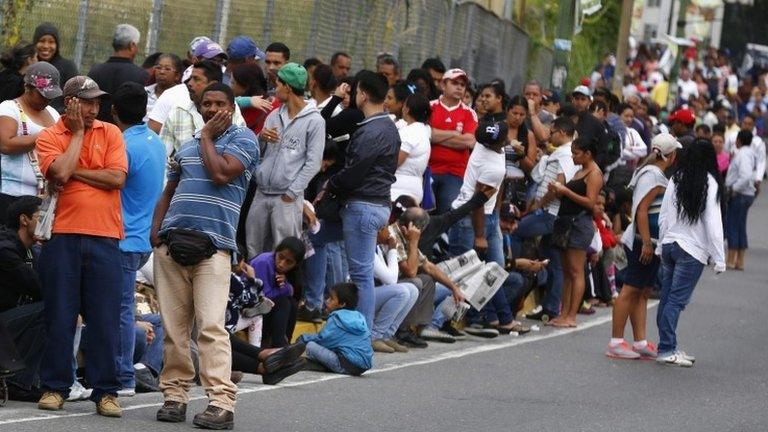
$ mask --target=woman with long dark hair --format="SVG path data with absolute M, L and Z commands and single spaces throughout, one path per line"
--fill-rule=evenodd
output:
M 267 80 L 260 66 L 256 64 L 243 64 L 235 67 L 232 71 L 232 75 L 231 86 L 241 109 L 248 128 L 258 135 L 263 128 L 266 117 L 269 112 L 271 106 L 265 98 L 267 86 Z
M 661 254 L 662 271 L 661 292 L 657 316 L 659 340 L 657 363 L 692 367 L 695 359 L 680 349 L 676 339 L 676 331 L 679 315 L 688 303 L 705 266 L 712 259 L 716 273 L 725 272 L 725 262 L 723 229 L 720 205 L 722 188 L 717 170 L 715 150 L 710 141 L 699 139 L 685 149 L 681 162 L 670 180 L 664 195 L 659 220 L 661 240 L 655 254 Z
M 603 185 L 602 173 L 595 160 L 597 156 L 597 144 L 594 140 L 578 138 L 572 144 L 573 163 L 582 167 L 566 185 L 556 182 L 550 183 L 549 189 L 561 199 L 558 217 L 556 221 L 553 236 L 563 229 L 569 231 L 564 237 L 563 251 L 561 252 L 564 279 L 563 283 L 562 310 L 560 316 L 549 321 L 548 324 L 556 327 L 577 327 L 576 315 L 582 303 L 585 287 L 585 268 L 587 251 L 594 235 L 594 225 L 592 219 L 592 212 L 596 204 L 599 192 Z
M 509 174 L 510 168 L 510 163 L 513 163 L 527 175 L 529 175 L 532 169 L 536 165 L 537 159 L 537 147 L 534 133 L 526 127 L 525 120 L 528 114 L 528 103 L 526 99 L 519 95 L 515 95 L 508 103 L 506 109 L 506 120 L 509 131 L 508 136 L 511 144 L 505 148 Z
M 409 96 L 406 100 L 402 112 L 406 126 L 399 129 L 401 144 L 398 159 L 398 167 L 395 173 L 396 181 L 391 187 L 391 196 L 393 201 L 402 195 L 408 195 L 414 198 L 420 204 L 423 198 L 424 188 L 423 179 L 428 163 L 431 150 L 430 142 L 431 130 L 429 123 L 431 112 L 429 100 L 422 93 L 416 93 Z
M 29 44 L 19 43 L 5 52 L 0 57 L 0 64 L 2 64 L 2 70 L 0 70 L 0 102 L 17 98 L 24 93 L 24 76 L 28 67 L 37 61 L 37 57 L 34 44 Z

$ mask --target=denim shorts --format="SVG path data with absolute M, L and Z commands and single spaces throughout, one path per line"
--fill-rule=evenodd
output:
M 649 264 L 642 264 L 640 260 L 642 249 L 642 240 L 636 239 L 631 250 L 625 245 L 623 246 L 627 257 L 627 266 L 624 272 L 624 284 L 640 289 L 655 286 L 658 278 L 660 263 L 660 258 L 654 254 Z
M 568 249 L 584 250 L 587 251 L 592 242 L 595 232 L 593 220 L 591 213 L 585 212 L 577 216 L 576 216 L 572 225 L 568 243 Z

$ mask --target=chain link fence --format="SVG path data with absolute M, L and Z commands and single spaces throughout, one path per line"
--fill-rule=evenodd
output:
M 306 57 L 317 57 L 327 63 L 334 51 L 345 51 L 353 57 L 353 69 L 374 68 L 377 54 L 387 51 L 399 59 L 404 73 L 420 64 L 427 57 L 440 56 L 448 67 L 463 67 L 478 83 L 497 78 L 505 79 L 510 90 L 520 89 L 526 77 L 548 82 L 548 65 L 528 67 L 529 38 L 521 28 L 471 2 L 444 0 L 131 0 L 26 0 L 31 7 L 20 14 L 23 40 L 30 40 L 36 24 L 48 20 L 59 26 L 61 51 L 66 57 L 73 58 L 83 72 L 93 64 L 104 61 L 111 53 L 111 37 L 115 24 L 130 23 L 142 32 L 140 59 L 156 50 L 184 54 L 192 38 L 207 34 L 225 46 L 227 41 L 239 34 L 250 35 L 263 50 L 270 41 L 280 41 L 291 47 L 293 60 L 300 62 Z

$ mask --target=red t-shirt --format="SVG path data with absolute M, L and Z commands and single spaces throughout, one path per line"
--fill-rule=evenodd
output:
M 456 131 L 460 133 L 469 133 L 474 134 L 478 124 L 477 116 L 474 110 L 462 102 L 451 108 L 444 105 L 439 98 L 430 102 L 432 112 L 430 120 L 430 126 L 435 129 Z M 448 174 L 463 178 L 470 154 L 470 149 L 458 150 L 449 148 L 432 142 L 429 164 L 433 174 Z

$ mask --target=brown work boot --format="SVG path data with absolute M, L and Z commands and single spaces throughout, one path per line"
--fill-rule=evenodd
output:
M 38 409 L 43 410 L 55 411 L 62 410 L 64 405 L 64 399 L 59 393 L 55 392 L 45 392 L 40 399 L 38 403 Z
M 196 415 L 193 421 L 194 425 L 204 429 L 217 430 L 229 430 L 233 429 L 234 421 L 234 413 L 209 404 L 205 411 Z
M 184 403 L 173 401 L 165 401 L 161 409 L 157 411 L 156 417 L 157 421 L 177 423 L 185 422 L 187 405 Z
M 122 410 L 117 400 L 116 396 L 105 394 L 101 398 L 97 404 L 96 402 L 97 412 L 98 414 L 107 417 L 113 417 L 117 418 L 122 417 Z

